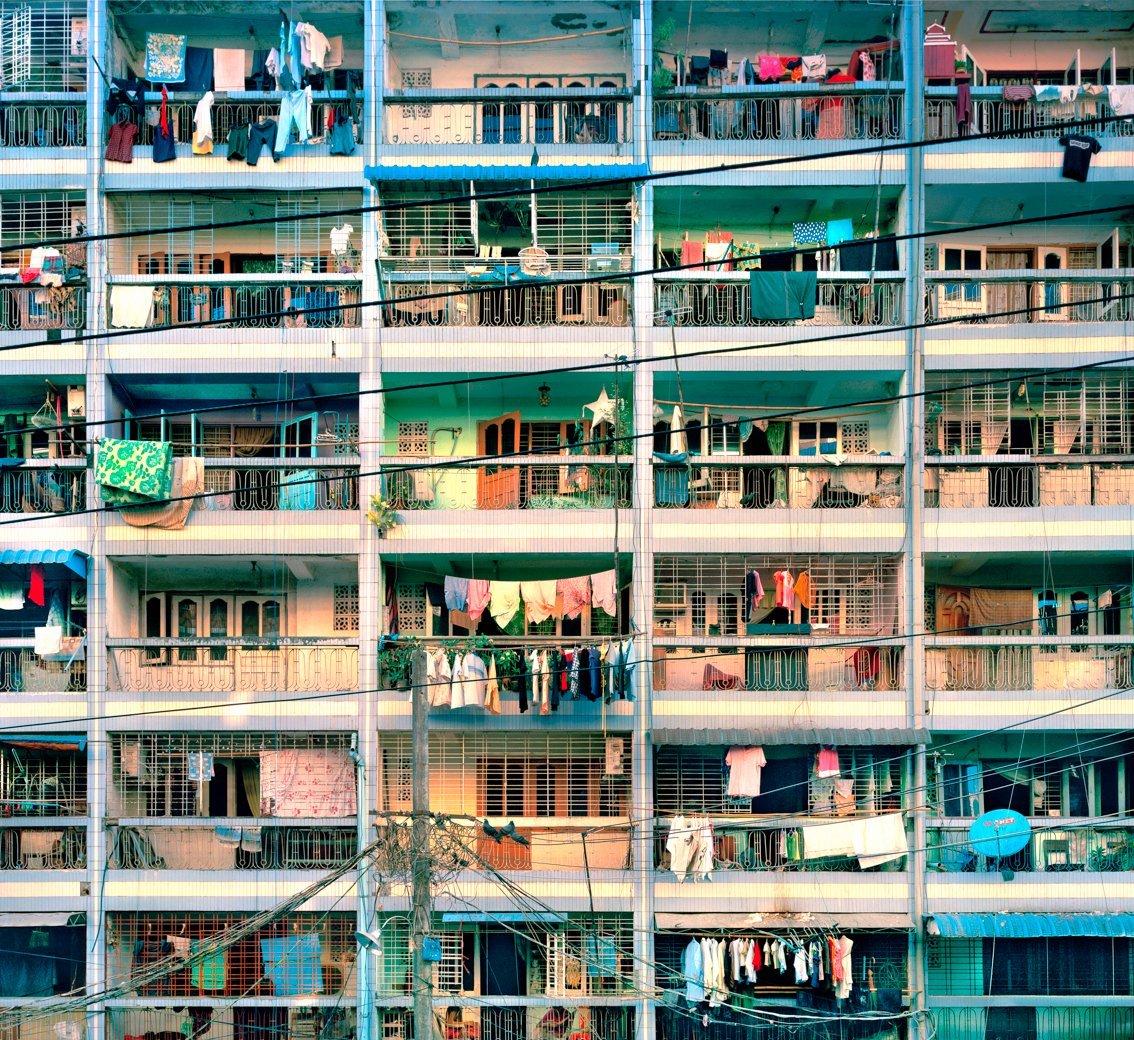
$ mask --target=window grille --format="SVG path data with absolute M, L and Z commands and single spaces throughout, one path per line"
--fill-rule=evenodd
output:
M 80 816 L 86 814 L 87 786 L 87 757 L 81 753 L 56 752 L 12 746 L 0 747 L 0 784 L 8 814 L 19 816 Z
M 332 628 L 333 632 L 355 633 L 359 632 L 359 584 L 335 584 L 333 590 L 333 623 Z
M 310 973 L 302 969 L 303 962 L 293 956 L 291 973 L 309 994 L 355 994 L 355 914 L 334 912 L 328 914 L 294 913 L 267 924 L 229 947 L 225 953 L 223 978 L 189 968 L 167 974 L 158 981 L 138 986 L 138 996 L 242 996 L 259 991 L 265 973 L 261 940 L 283 939 L 285 952 L 307 936 L 318 937 L 318 968 Z M 175 912 L 122 912 L 107 914 L 108 974 L 111 984 L 123 983 L 142 971 L 149 962 L 167 955 L 166 936 L 184 937 L 191 943 L 221 936 L 244 923 L 247 916 L 233 913 Z
M 54 237 L 67 237 L 75 233 L 85 217 L 85 206 L 80 196 L 54 192 L 7 194 L 0 196 L 0 263 L 8 267 L 23 267 L 30 256 L 31 248 L 19 251 L 6 248 L 7 243 L 25 242 Z
M 813 628 L 824 626 L 832 634 L 890 635 L 896 631 L 899 596 L 896 558 L 868 555 L 838 556 L 735 556 L 660 556 L 655 563 L 655 624 L 668 634 L 724 637 L 746 635 L 745 574 L 754 569 L 760 573 L 765 592 L 761 616 L 752 615 L 753 622 L 768 614 L 775 597 L 774 573 L 785 568 L 796 578 L 804 571 L 810 576 L 811 604 L 808 620 Z
M 3 89 L 24 91 L 81 91 L 85 88 L 88 27 L 86 5 L 76 0 L 40 0 L 30 3 L 3 3 L 0 7 L 0 19 L 13 34 L 11 38 L 3 38 Z
M 275 213 L 278 218 L 312 214 L 308 219 L 279 221 L 274 224 L 274 254 L 279 272 L 327 273 L 330 250 L 330 232 L 333 227 L 350 222 L 350 218 L 315 216 L 324 210 L 343 209 L 359 203 L 358 194 L 347 192 L 313 194 L 290 193 L 279 196 L 275 202 Z M 358 243 L 357 234 L 351 240 Z
M 941 411 L 928 424 L 933 431 L 929 441 L 941 454 L 982 454 L 982 433 L 986 442 L 991 442 L 995 431 L 1002 429 L 998 424 L 1007 424 L 1011 416 L 1011 395 L 1013 388 L 1007 381 L 993 385 L 962 388 L 934 395 Z M 947 385 L 940 380 L 932 389 Z
M 397 423 L 397 456 L 427 456 L 429 452 L 429 421 L 407 421 Z
M 421 635 L 431 634 L 424 586 L 405 583 L 399 583 L 396 588 L 396 598 L 398 610 L 398 624 L 400 632 Z
M 870 451 L 869 421 L 863 420 L 855 420 L 841 422 L 842 447 L 843 453 L 866 453 Z
M 444 733 L 431 736 L 430 804 L 434 811 L 494 817 L 622 817 L 629 813 L 630 740 L 624 741 L 621 775 L 606 775 L 606 744 L 601 734 Z M 381 810 L 406 811 L 412 808 L 411 793 L 412 744 L 408 735 L 384 735 L 379 738 L 381 764 Z
M 111 771 L 120 816 L 151 817 L 213 815 L 256 815 L 259 811 L 239 813 L 239 792 L 247 798 L 252 775 L 258 780 L 260 752 L 292 749 L 350 751 L 351 734 L 161 733 L 119 734 L 110 735 Z M 190 756 L 198 752 L 213 756 L 215 777 L 204 783 L 189 779 Z M 225 804 L 225 812 L 212 812 L 214 798 Z
M 594 249 L 596 245 L 613 243 L 621 253 L 629 248 L 632 231 L 628 193 L 588 191 L 559 193 L 537 197 L 536 205 L 536 225 L 538 245 L 549 252 L 553 258 L 582 258 L 602 251 Z M 579 264 L 564 264 L 569 270 Z
M 408 91 L 432 90 L 432 70 L 428 68 L 404 68 L 402 72 L 402 90 Z M 429 118 L 433 107 L 424 103 L 423 105 L 402 105 L 402 112 L 404 118 Z
M 591 919 L 572 922 L 549 930 L 546 935 L 546 995 L 551 996 L 575 996 L 615 994 L 633 986 L 631 918 L 608 915 L 597 915 Z
M 468 201 L 450 203 L 415 205 L 408 208 L 388 210 L 380 214 L 382 231 L 385 237 L 383 254 L 406 262 L 406 266 L 428 267 L 431 259 L 460 256 L 471 257 L 476 253 L 472 223 L 472 204 Z M 394 192 L 382 197 L 382 203 L 428 202 L 431 196 L 423 192 Z
M 841 779 L 852 780 L 853 803 L 835 804 L 833 778 L 819 778 L 814 775 L 814 760 L 818 749 L 812 746 L 793 748 L 769 758 L 763 780 L 764 797 L 772 796 L 766 807 L 748 798 L 727 797 L 728 770 L 725 761 L 726 747 L 665 746 L 657 748 L 655 763 L 655 801 L 659 813 L 710 813 L 720 815 L 768 815 L 783 813 L 834 815 L 873 814 L 901 809 L 901 760 L 895 748 L 839 749 Z

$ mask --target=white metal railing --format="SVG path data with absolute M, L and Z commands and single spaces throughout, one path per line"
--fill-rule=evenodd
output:
M 30 95 L 5 92 L 0 110 L 0 147 L 9 148 L 48 149 L 81 148 L 86 145 L 87 113 L 85 95 L 63 92 Z
M 960 323 L 993 325 L 1129 321 L 1134 314 L 1134 272 L 1124 268 L 1073 271 L 1028 269 L 996 271 L 935 271 L 927 273 L 924 312 L 926 321 L 953 319 Z
M 85 327 L 87 291 L 85 285 L 74 283 L 53 287 L 45 287 L 33 284 L 6 283 L 0 285 L 0 331 L 80 330 Z
M 1134 687 L 1134 644 L 1129 637 L 1115 636 L 1064 639 L 1002 636 L 991 638 L 975 634 L 971 636 L 931 637 L 925 652 L 925 684 L 927 689 L 937 691 L 1030 691 L 1041 692 L 1122 690 Z
M 1081 97 L 1067 104 L 1038 104 L 1033 101 L 1013 102 L 1003 100 L 1003 87 L 975 87 L 971 89 L 972 117 L 966 128 L 972 133 L 1019 133 L 1018 137 L 1006 136 L 1005 140 L 1016 140 L 1024 150 L 1037 137 L 1056 138 L 1069 131 L 1065 128 L 1046 129 L 1054 124 L 1114 115 L 1105 95 Z M 930 139 L 947 139 L 959 136 L 956 118 L 956 87 L 927 87 L 925 106 L 926 137 Z M 1097 137 L 1120 138 L 1134 136 L 1134 123 L 1128 120 L 1120 120 L 1109 123 L 1087 124 L 1074 130 Z M 981 147 L 985 141 L 973 142 L 974 147 Z
M 236 460 L 205 458 L 205 497 L 199 501 L 199 507 L 208 510 L 237 511 L 301 511 L 320 510 L 346 511 L 358 508 L 358 465 L 345 466 L 329 458 L 292 458 L 267 461 L 261 459 L 255 464 L 234 464 Z
M 86 689 L 86 669 L 85 654 L 76 653 L 73 660 L 59 655 L 61 660 L 45 660 L 39 655 L 34 653 L 30 641 L 26 647 L 6 646 L 0 648 L 0 693 L 39 694 L 81 692 Z
M 1042 506 L 1109 506 L 1134 504 L 1134 465 L 1125 461 L 1094 461 L 1088 456 L 1063 456 L 1057 461 L 1038 456 L 1021 455 L 1014 457 L 992 456 L 954 460 L 948 456 L 929 460 L 926 475 L 926 506 L 942 508 L 1024 508 Z

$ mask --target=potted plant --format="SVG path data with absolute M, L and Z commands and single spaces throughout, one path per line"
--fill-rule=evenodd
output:
M 393 505 L 380 494 L 376 494 L 371 497 L 370 508 L 367 513 L 367 518 L 376 529 L 379 537 L 384 537 L 385 533 L 395 528 L 400 522 L 400 518 Z
M 383 641 L 387 644 L 377 651 L 377 660 L 382 683 L 385 687 L 402 690 L 409 689 L 412 671 L 412 663 L 414 655 L 422 646 L 420 639 L 411 638 Z

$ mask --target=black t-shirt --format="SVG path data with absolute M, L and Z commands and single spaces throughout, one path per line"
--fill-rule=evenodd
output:
M 1086 182 L 1092 155 L 1101 151 L 1101 146 L 1095 138 L 1083 135 L 1072 134 L 1062 136 L 1058 141 L 1065 149 L 1062 170 L 1062 177 L 1079 182 Z

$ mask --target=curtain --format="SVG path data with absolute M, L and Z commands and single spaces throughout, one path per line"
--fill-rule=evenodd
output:
M 981 455 L 993 455 L 998 452 L 1006 437 L 1009 429 L 1009 421 L 982 421 L 980 425 Z
M 258 762 L 240 762 L 239 767 L 239 776 L 253 816 L 258 817 L 262 815 L 261 802 L 260 768 Z
M 1055 421 L 1052 425 L 1053 448 L 1055 454 L 1068 454 L 1078 436 L 1081 424 L 1077 421 Z
M 234 429 L 234 454 L 238 457 L 253 457 L 263 448 L 270 444 L 276 432 L 274 427 L 268 426 L 239 426 Z
M 1035 612 L 1031 589 L 991 589 L 973 588 L 971 592 L 971 622 L 972 626 L 1025 627 L 1030 630 L 1033 616 Z

